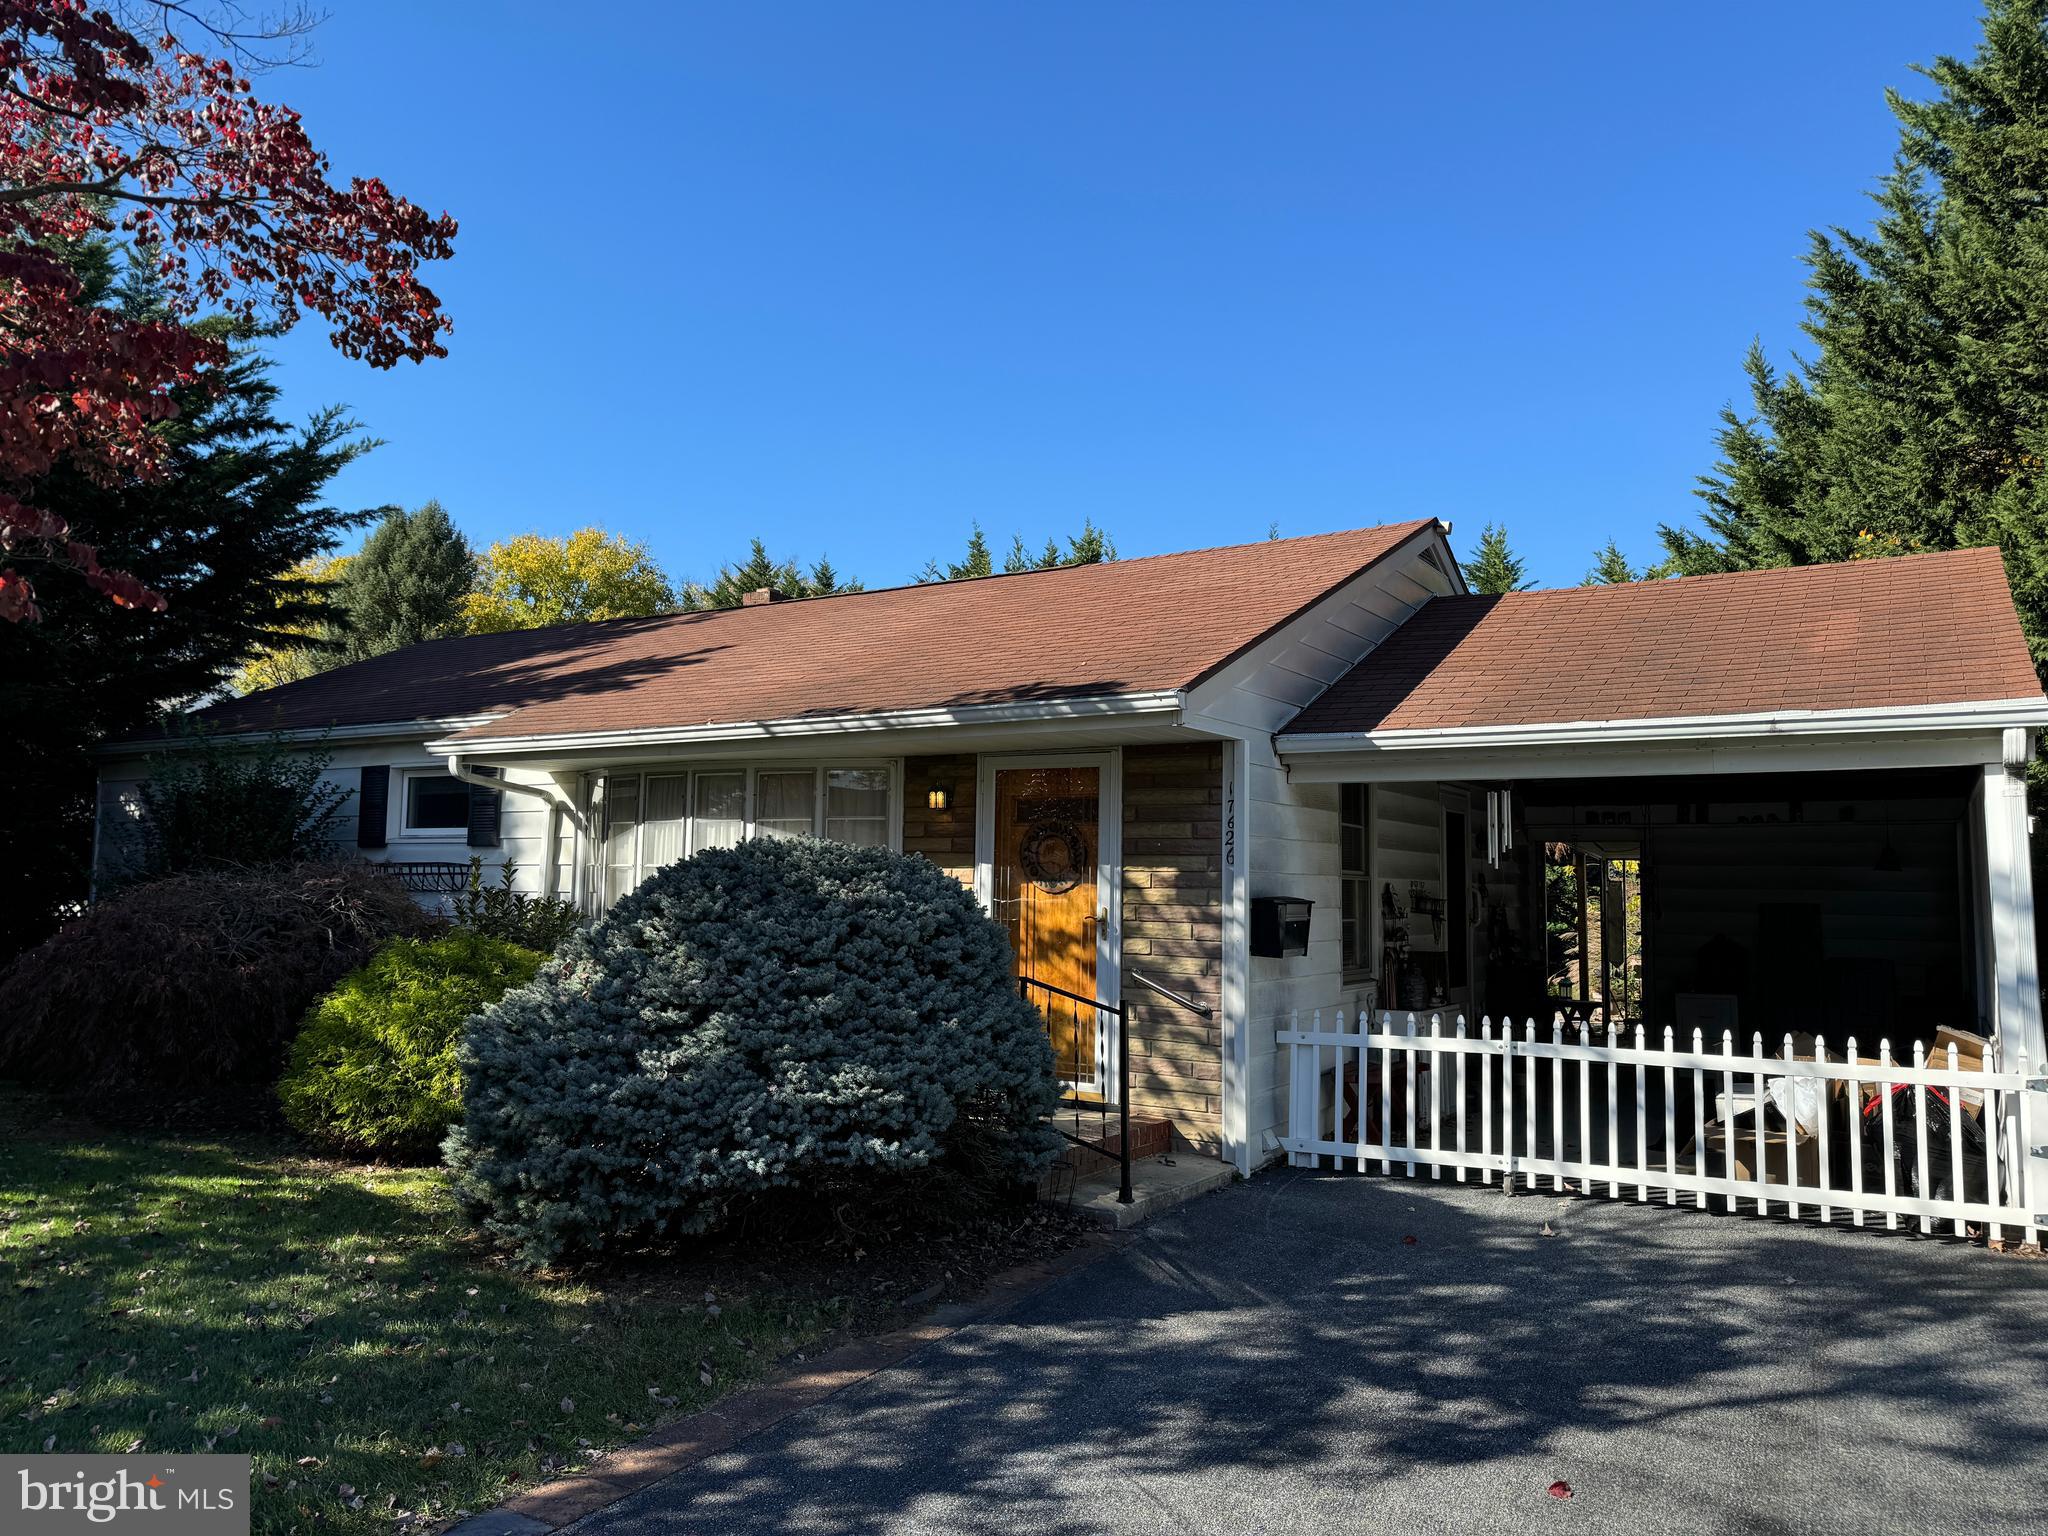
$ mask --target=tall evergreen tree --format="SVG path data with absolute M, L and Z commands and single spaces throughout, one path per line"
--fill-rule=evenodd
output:
M 1642 574 L 1635 571 L 1616 541 L 1611 537 L 1597 555 L 1595 563 L 1581 583 L 1586 586 L 1628 584 L 1644 578 Z
M 291 640 L 321 617 L 318 597 L 292 575 L 299 565 L 326 553 L 371 514 L 340 511 L 322 499 L 333 476 L 371 445 L 341 413 L 327 410 L 296 430 L 279 421 L 268 361 L 243 348 L 215 391 L 185 390 L 177 416 L 158 425 L 169 454 L 163 479 L 105 485 L 63 469 L 34 488 L 32 503 L 57 512 L 114 567 L 129 569 L 170 600 L 165 613 L 141 615 L 114 607 L 75 573 L 54 568 L 38 574 L 39 625 L 0 625 L 0 712 L 12 741 L 8 794 L 0 805 L 0 959 L 45 936 L 63 911 L 87 895 L 95 811 L 93 746 L 147 725 L 161 709 L 216 693 L 248 655 Z M 144 272 L 122 273 L 115 251 L 98 244 L 68 254 L 87 302 L 128 314 L 157 314 L 162 300 Z M 206 322 L 219 336 L 234 338 L 219 322 Z
M 347 659 L 352 661 L 389 652 L 414 643 L 462 631 L 462 604 L 476 583 L 477 563 L 471 548 L 438 501 L 430 500 L 415 512 L 392 507 L 341 575 L 336 596 L 345 619 Z
M 981 526 L 976 522 L 973 526 L 966 552 L 962 560 L 941 566 L 937 560 L 929 561 L 917 578 L 920 583 L 978 578 L 994 574 L 994 562 Z
M 813 565 L 807 578 L 808 596 L 825 596 L 864 590 L 859 581 L 843 582 L 828 557 L 821 556 Z
M 828 559 L 820 559 L 807 574 L 795 560 L 776 561 L 769 553 L 762 538 L 751 539 L 749 558 L 737 565 L 722 566 L 711 584 L 685 583 L 681 607 L 686 611 L 739 607 L 748 593 L 768 589 L 790 598 L 816 597 L 864 590 L 860 581 L 842 582 Z
M 1888 94 L 1900 135 L 1893 167 L 1875 191 L 1876 217 L 1866 232 L 1814 232 L 1807 254 L 1806 333 L 1815 350 L 1780 374 L 1757 345 L 1746 360 L 1752 415 L 1723 411 L 1718 463 L 1700 482 L 1704 525 L 1660 530 L 1674 569 L 1681 574 L 1798 564 L 1982 544 L 2000 546 L 2037 662 L 2048 652 L 2048 207 L 2048 0 L 1989 0 L 1974 60 L 1941 57 L 1921 71 L 1935 88 L 1925 101 Z
M 1115 561 L 1119 555 L 1112 537 L 1086 517 L 1081 533 L 1069 537 L 1063 550 L 1058 539 L 1049 537 L 1042 551 L 1035 557 L 1029 552 L 1021 534 L 1016 534 L 1000 569 L 1004 574 Z M 994 574 L 996 566 L 979 523 L 974 525 L 963 560 L 942 565 L 936 560 L 928 562 L 916 579 L 921 583 L 972 578 Z
M 1476 593 L 1495 595 L 1524 590 L 1535 584 L 1526 578 L 1526 563 L 1512 552 L 1503 526 L 1490 523 L 1483 527 L 1477 544 L 1462 566 L 1468 586 Z
M 1081 534 L 1069 538 L 1067 550 L 1058 563 L 1069 566 L 1114 562 L 1119 556 L 1113 540 L 1107 532 L 1096 526 L 1091 517 L 1085 519 Z

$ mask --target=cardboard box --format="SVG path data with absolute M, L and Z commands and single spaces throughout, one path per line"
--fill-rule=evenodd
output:
M 1932 1064 L 1942 1067 L 1948 1066 L 1948 1050 L 1952 1044 L 1956 1050 L 1956 1062 L 1959 1070 L 1984 1071 L 1990 1044 L 1984 1037 L 1946 1025 L 1937 1027 L 1935 1043 L 1930 1055 Z
M 1791 1157 L 1801 1187 L 1815 1188 L 1823 1184 L 1818 1139 L 1806 1136 L 1791 1137 L 1783 1130 L 1767 1129 L 1764 1133 L 1764 1183 L 1774 1185 L 1788 1184 L 1788 1144 L 1792 1146 Z M 1745 1181 L 1754 1177 L 1753 1167 L 1756 1157 L 1756 1136 L 1753 1119 L 1731 1127 L 1711 1122 L 1706 1128 L 1704 1172 L 1712 1176 L 1727 1176 L 1730 1141 L 1734 1144 L 1734 1176 Z M 1701 1168 L 1699 1143 L 1690 1140 L 1679 1156 L 1679 1166 Z

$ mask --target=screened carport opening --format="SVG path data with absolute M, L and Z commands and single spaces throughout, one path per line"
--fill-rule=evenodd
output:
M 1534 781 L 1515 784 L 1516 857 L 1489 880 L 1491 913 L 1483 1010 L 1548 1021 L 1557 1014 L 1598 1025 L 1644 1026 L 1655 1040 L 1668 1025 L 1686 1040 L 1697 1027 L 1712 1041 L 1729 1030 L 1745 1048 L 1759 1031 L 1773 1051 L 1787 1034 L 1890 1043 L 1906 1056 L 1916 1039 L 1932 1047 L 1941 1025 L 1986 1035 L 1988 1007 L 1979 974 L 1970 811 L 1975 769 Z

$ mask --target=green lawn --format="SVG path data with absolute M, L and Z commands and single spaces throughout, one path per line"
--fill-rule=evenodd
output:
M 458 1221 L 437 1172 L 320 1162 L 278 1143 L 109 1134 L 51 1119 L 33 1100 L 3 1099 L 0 1114 L 0 1450 L 244 1452 L 254 1455 L 257 1532 L 378 1530 L 480 1508 L 626 1441 L 655 1420 L 695 1410 L 825 1333 L 845 1311 L 815 1288 L 784 1295 L 706 1293 L 705 1270 L 684 1265 L 595 1282 L 525 1278 L 490 1261 Z

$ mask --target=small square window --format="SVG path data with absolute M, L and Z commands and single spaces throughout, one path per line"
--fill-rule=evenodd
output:
M 409 832 L 462 830 L 467 828 L 469 817 L 470 787 L 446 774 L 423 773 L 410 775 L 406 779 L 404 830 Z

